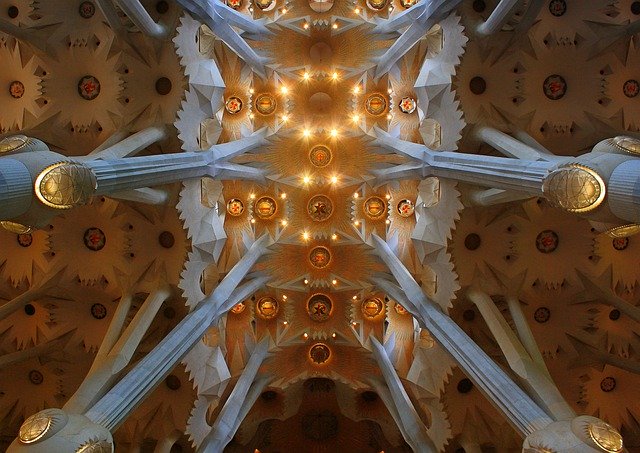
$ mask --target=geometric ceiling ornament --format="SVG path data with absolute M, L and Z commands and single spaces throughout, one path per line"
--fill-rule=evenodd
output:
M 315 268 L 320 269 L 324 268 L 328 266 L 331 260 L 331 255 L 330 251 L 325 247 L 319 246 L 312 249 L 309 254 L 309 261 Z
M 322 322 L 326 321 L 330 317 L 332 310 L 332 301 L 327 295 L 323 294 L 314 294 L 308 301 L 307 306 L 307 310 L 310 318 L 314 321 L 318 322 Z

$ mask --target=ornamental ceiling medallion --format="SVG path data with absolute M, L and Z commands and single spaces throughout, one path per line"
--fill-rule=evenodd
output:
M 379 93 L 375 93 L 368 96 L 365 102 L 365 110 L 370 114 L 374 116 L 380 116 L 386 113 L 388 104 L 386 96 Z
M 623 85 L 623 93 L 626 97 L 631 98 L 633 98 L 637 96 L 640 92 L 640 84 L 637 80 L 633 79 L 631 79 L 626 81 Z
M 267 220 L 273 218 L 277 211 L 277 203 L 274 198 L 267 196 L 262 196 L 255 201 L 254 206 L 254 214 L 259 218 L 263 220 Z
M 277 107 L 277 102 L 275 98 L 269 93 L 262 93 L 257 96 L 254 103 L 256 111 L 262 115 L 266 116 L 270 115 L 274 113 Z
M 83 99 L 88 100 L 92 100 L 99 96 L 101 90 L 101 86 L 99 80 L 95 77 L 91 75 L 86 75 L 79 80 L 77 90 L 78 88 L 78 93 Z
M 326 364 L 329 359 L 330 359 L 331 355 L 331 350 L 326 344 L 322 343 L 315 343 L 309 350 L 309 357 L 312 363 L 319 365 Z
M 328 11 L 332 8 L 334 4 L 334 0 L 308 0 L 309 5 L 311 9 L 315 12 L 319 13 L 323 13 Z
M 315 294 L 308 299 L 307 306 L 307 311 L 310 318 L 314 321 L 319 322 L 323 322 L 329 319 L 331 315 L 333 306 L 331 299 L 327 295 L 323 294 Z
M 412 97 L 408 96 L 402 98 L 399 103 L 399 108 L 402 113 L 407 114 L 411 114 L 416 110 L 417 106 L 417 101 Z
M 566 94 L 567 88 L 567 84 L 565 80 L 562 76 L 555 74 L 549 76 L 544 80 L 543 85 L 543 91 L 546 97 L 551 100 L 558 100 L 562 98 Z
M 379 298 L 375 297 L 369 297 L 362 302 L 361 309 L 364 316 L 369 319 L 374 319 L 384 312 L 384 305 L 383 301 Z
M 84 234 L 83 239 L 86 248 L 92 251 L 99 251 L 103 249 L 106 244 L 106 236 L 103 231 L 99 228 L 95 227 L 91 227 L 86 230 Z
M 389 0 L 367 0 L 366 3 L 369 8 L 375 11 L 379 11 L 384 9 L 386 7 Z
M 398 203 L 396 208 L 398 213 L 401 217 L 407 218 L 413 215 L 415 210 L 415 206 L 413 202 L 408 199 L 403 199 Z
M 365 201 L 363 205 L 363 209 L 366 216 L 373 220 L 379 220 L 384 218 L 387 211 L 387 202 L 380 197 L 376 196 L 372 196 Z
M 229 114 L 233 115 L 237 114 L 241 111 L 243 107 L 243 103 L 241 99 L 239 97 L 235 96 L 231 96 L 226 100 L 225 105 L 225 109 Z
M 279 309 L 278 301 L 274 298 L 269 296 L 267 297 L 263 297 L 258 300 L 256 304 L 256 311 L 261 318 L 268 320 L 275 318 L 277 316 Z
M 231 198 L 227 203 L 227 212 L 231 215 L 236 217 L 242 215 L 244 211 L 244 204 L 241 200 L 236 198 Z
M 418 0 L 400 0 L 401 5 L 405 8 L 409 8 L 417 3 Z
M 273 0 L 254 0 L 254 5 L 255 3 L 256 7 L 265 12 L 268 11 L 272 10 L 275 6 L 277 1 Z
M 557 249 L 559 242 L 559 238 L 556 232 L 549 230 L 544 230 L 537 235 L 535 242 L 536 247 L 539 252 L 546 254 L 551 253 Z
M 245 310 L 246 306 L 247 305 L 243 302 L 240 302 L 233 307 L 231 308 L 231 312 L 236 315 L 241 313 Z
M 332 152 L 327 146 L 323 145 L 316 145 L 310 150 L 309 157 L 310 162 L 316 167 L 321 168 L 325 167 L 331 162 L 332 158 Z
M 321 269 L 326 268 L 329 264 L 331 260 L 331 254 L 328 248 L 321 246 L 317 246 L 312 249 L 309 254 L 309 261 L 314 268 Z
M 314 195 L 309 201 L 307 207 L 307 211 L 309 215 L 314 221 L 319 222 L 324 221 L 330 218 L 333 212 L 333 204 L 331 200 L 327 196 L 323 195 Z
M 404 306 L 397 302 L 395 302 L 394 307 L 395 310 L 398 314 L 403 315 L 407 315 L 408 313 L 408 312 Z
M 12 98 L 17 99 L 18 99 L 22 98 L 25 92 L 25 88 L 23 83 L 19 81 L 14 81 L 10 83 L 9 92 Z

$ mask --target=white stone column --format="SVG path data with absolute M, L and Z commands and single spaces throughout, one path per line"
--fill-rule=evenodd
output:
M 512 16 L 515 11 L 515 9 L 519 7 L 523 0 L 501 0 L 487 20 L 479 25 L 476 30 L 479 35 L 487 36 L 499 31 Z
M 164 139 L 167 137 L 167 131 L 165 126 L 151 126 L 135 133 L 113 145 L 101 150 L 90 153 L 89 156 L 95 159 L 108 159 L 129 157 L 136 154 L 148 146 Z
M 239 16 L 240 13 L 227 11 L 221 8 L 229 8 L 218 2 L 211 2 L 196 0 L 177 0 L 177 3 L 201 22 L 207 25 L 216 36 L 220 39 L 251 67 L 256 73 L 262 77 L 266 77 L 266 69 L 265 65 L 269 59 L 259 56 L 253 49 L 237 31 L 231 26 L 233 25 L 242 28 L 258 37 L 266 35 L 268 31 L 261 22 L 248 20 Z
M 246 365 L 212 427 L 211 432 L 207 435 L 198 449 L 198 453 L 218 453 L 223 451 L 226 446 L 232 439 L 243 420 L 257 399 L 267 383 L 267 379 L 259 379 L 259 369 L 268 355 L 269 343 L 270 338 L 266 337 L 256 345 Z
M 436 304 L 427 297 L 406 268 L 392 251 L 386 242 L 376 235 L 372 235 L 372 239 L 377 252 L 400 284 L 401 288 L 386 280 L 374 278 L 374 283 L 404 306 L 418 321 L 423 327 L 427 328 L 435 340 L 438 341 L 465 373 L 520 434 L 525 436 L 548 425 L 554 420 L 541 408 L 494 362 L 487 355 L 454 321 L 442 312 Z
M 438 449 L 428 435 L 427 428 L 422 421 L 411 401 L 384 347 L 374 336 L 370 336 L 369 339 L 373 356 L 378 364 L 383 376 L 388 392 L 381 391 L 382 389 L 377 386 L 378 393 L 394 418 L 405 440 L 414 452 L 427 453 L 437 453 Z M 372 382 L 375 387 L 377 382 Z M 390 400 L 384 396 L 390 397 Z
M 503 132 L 491 127 L 483 126 L 475 129 L 475 136 L 484 142 L 490 145 L 503 154 L 507 156 L 519 159 L 536 161 L 542 158 L 540 152 Z
M 85 413 L 90 420 L 114 431 L 202 337 L 206 331 L 223 313 L 221 308 L 231 307 L 250 296 L 265 283 L 267 279 L 259 277 L 242 286 L 238 287 L 258 259 L 266 250 L 269 239 L 266 235 L 258 239 L 254 243 L 210 295 L 202 301 L 150 352 L 133 367 L 125 376 Z
M 133 23 L 145 34 L 158 39 L 163 39 L 169 36 L 170 29 L 163 25 L 155 22 L 151 17 L 148 12 L 139 0 L 116 0 L 121 8 Z
M 378 33 L 385 32 L 396 31 L 401 27 L 405 25 L 410 25 L 395 41 L 392 45 L 379 59 L 375 71 L 375 79 L 379 78 L 388 73 L 393 65 L 409 51 L 418 41 L 422 39 L 428 30 L 439 21 L 443 19 L 459 4 L 461 0 L 423 0 L 404 13 L 399 15 L 395 18 L 377 26 L 373 31 Z M 414 7 L 415 11 L 410 12 Z

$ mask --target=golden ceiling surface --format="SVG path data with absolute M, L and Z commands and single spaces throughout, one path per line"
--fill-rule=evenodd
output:
M 21 422 L 45 407 L 62 407 L 82 383 L 123 300 L 131 300 L 125 325 L 141 310 L 148 295 L 167 286 L 169 294 L 142 337 L 133 359 L 142 358 L 214 289 L 257 239 L 269 235 L 268 250 L 251 269 L 267 283 L 230 309 L 114 434 L 117 451 L 195 451 L 204 441 L 259 342 L 269 338 L 269 356 L 259 369 L 268 381 L 224 452 L 407 452 L 411 450 L 383 400 L 382 374 L 370 351 L 370 336 L 383 343 L 421 421 L 439 451 L 521 451 L 522 440 L 425 329 L 421 329 L 409 311 L 375 283 L 390 276 L 373 249 L 373 234 L 385 239 L 426 294 L 505 370 L 509 366 L 492 329 L 466 293 L 471 287 L 487 292 L 510 326 L 525 320 L 548 374 L 575 412 L 596 415 L 610 424 L 593 427 L 589 433 L 601 448 L 615 451 L 620 430 L 626 447 L 640 445 L 640 401 L 637 399 L 640 326 L 611 300 L 638 308 L 640 239 L 623 237 L 638 225 L 611 228 L 610 235 L 600 234 L 587 221 L 557 208 L 587 213 L 602 203 L 606 195 L 602 179 L 587 167 L 568 166 L 547 177 L 545 189 L 567 195 L 485 206 L 473 202 L 479 189 L 437 177 L 385 179 L 383 169 L 412 163 L 381 145 L 384 140 L 405 140 L 434 150 L 495 154 L 473 131 L 488 125 L 525 139 L 557 154 L 574 154 L 607 136 L 622 153 L 637 154 L 636 37 L 610 41 L 603 47 L 605 31 L 635 21 L 634 2 L 552 0 L 544 3 L 528 30 L 520 29 L 518 14 L 495 35 L 482 37 L 474 31 L 489 15 L 498 1 L 466 0 L 437 23 L 429 23 L 414 43 L 399 38 L 399 30 L 376 33 L 385 21 L 423 6 L 413 0 L 226 0 L 225 5 L 249 19 L 260 20 L 270 32 L 264 37 L 240 34 L 249 49 L 258 56 L 263 72 L 243 60 L 213 31 L 172 1 L 142 0 L 152 18 L 171 32 L 162 38 L 144 36 L 120 9 L 116 31 L 104 20 L 97 1 L 0 1 L 2 19 L 33 31 L 33 44 L 0 33 L 0 81 L 6 85 L 0 133 L 25 135 L 0 140 L 0 154 L 11 155 L 38 137 L 63 155 L 82 156 L 147 127 L 163 127 L 164 137 L 140 155 L 207 149 L 252 137 L 261 142 L 250 152 L 233 157 L 232 163 L 258 168 L 256 179 L 193 180 L 162 186 L 167 202 L 155 205 L 96 196 L 86 205 L 67 210 L 36 232 L 15 223 L 0 231 L 0 298 L 8 302 L 33 288 L 37 295 L 19 309 L 0 318 L 0 347 L 8 365 L 0 368 L 0 415 L 4 446 L 19 434 Z M 59 208 L 84 204 L 96 186 L 81 164 L 70 158 L 67 171 L 41 175 L 40 196 Z M 50 419 L 31 419 L 21 434 L 31 439 L 49 435 Z M 73 198 L 61 199 L 59 187 L 71 187 Z M 510 296 L 515 296 L 523 318 L 516 318 Z M 397 61 L 386 68 L 383 62 L 397 54 Z

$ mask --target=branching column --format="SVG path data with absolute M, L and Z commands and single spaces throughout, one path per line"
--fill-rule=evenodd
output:
M 525 436 L 545 427 L 553 421 L 546 412 L 542 409 L 497 365 L 486 354 L 451 318 L 441 312 L 434 302 L 428 299 L 410 273 L 396 256 L 385 241 L 373 234 L 373 240 L 378 254 L 389 268 L 396 279 L 400 283 L 401 289 L 389 282 L 379 279 L 374 282 L 405 306 L 444 348 L 469 377 L 514 427 L 518 432 Z
M 209 297 L 205 299 L 190 313 L 148 354 L 140 362 L 85 414 L 91 420 L 113 431 L 176 365 L 184 356 L 202 337 L 208 328 L 228 309 L 248 297 L 265 283 L 266 278 L 257 278 L 238 288 L 239 284 L 266 249 L 268 237 L 264 236 L 257 240 L 222 281 Z
M 375 337 L 371 336 L 370 342 L 373 355 L 379 366 L 386 384 L 386 389 L 376 382 L 372 382 L 396 422 L 406 441 L 414 452 L 427 453 L 437 453 L 438 449 L 428 435 L 426 427 L 417 413 L 384 347 Z
M 267 383 L 268 378 L 259 376 L 259 368 L 268 355 L 269 338 L 265 338 L 257 344 L 235 386 L 218 416 L 210 432 L 205 438 L 197 452 L 214 453 L 222 452 L 226 446 L 232 439 L 240 425 L 259 396 Z

